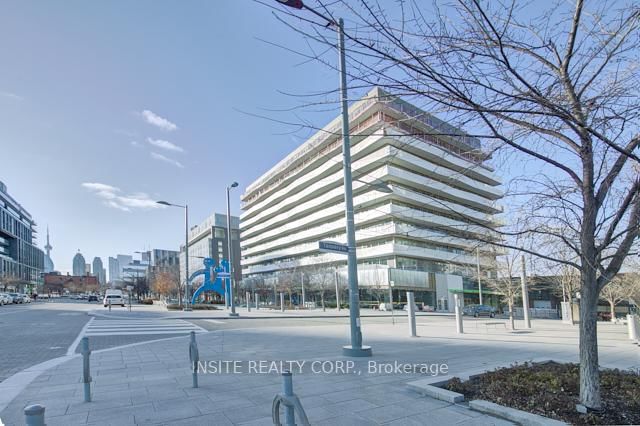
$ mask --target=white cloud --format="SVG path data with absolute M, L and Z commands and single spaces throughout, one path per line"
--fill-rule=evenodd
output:
M 171 142 L 164 140 L 157 139 L 147 138 L 147 142 L 151 145 L 165 150 L 179 152 L 184 152 L 184 149 L 181 147 L 176 145 Z
M 134 140 L 130 142 L 130 145 L 136 148 L 140 148 L 143 146 L 140 143 Z
M 134 209 L 153 209 L 163 207 L 145 193 L 135 193 L 122 195 L 120 189 L 111 185 L 99 183 L 86 182 L 88 183 L 82 183 L 82 186 L 90 191 L 99 198 L 102 199 L 104 204 L 108 207 L 128 212 Z
M 177 161 L 158 153 L 152 152 L 151 157 L 156 160 L 168 163 L 179 168 L 184 168 L 183 164 Z
M 20 101 L 24 100 L 24 98 L 14 93 L 8 92 L 0 91 L 0 95 L 1 97 L 5 97 Z
M 85 183 L 82 183 L 82 186 L 88 189 L 96 191 L 117 192 L 121 191 L 120 190 L 119 188 L 109 185 L 100 183 L 96 183 L 89 182 Z
M 166 131 L 173 131 L 178 129 L 177 125 L 173 123 L 167 119 L 160 116 L 156 114 L 149 110 L 143 110 L 141 113 L 142 117 L 144 118 L 146 122 L 159 128 Z

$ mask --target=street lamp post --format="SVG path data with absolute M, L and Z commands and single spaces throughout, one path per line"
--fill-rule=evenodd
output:
M 232 242 L 231 224 L 230 205 L 230 189 L 238 186 L 238 182 L 233 182 L 231 185 L 227 186 L 226 191 L 227 215 L 227 231 L 228 253 L 229 266 L 230 294 L 230 303 L 231 311 L 229 316 L 240 316 L 235 310 L 234 291 L 234 270 L 233 265 Z
M 157 204 L 182 208 L 185 210 L 185 284 L 184 301 L 183 305 L 185 311 L 190 311 L 189 302 L 190 293 L 189 288 L 189 247 L 188 234 L 189 230 L 188 223 L 188 204 L 182 205 L 174 204 L 164 201 L 157 201 Z
M 331 25 L 335 26 L 338 31 L 339 45 L 340 88 L 341 100 L 343 142 L 342 140 L 345 202 L 345 209 L 347 244 L 348 248 L 347 269 L 349 293 L 350 327 L 350 345 L 343 346 L 343 356 L 364 357 L 372 356 L 372 350 L 370 346 L 363 346 L 359 310 L 359 302 L 356 249 L 353 203 L 350 147 L 347 90 L 346 65 L 344 37 L 344 25 L 342 17 L 336 21 L 307 6 L 300 0 L 277 0 L 282 4 L 297 9 L 306 9 L 325 20 Z

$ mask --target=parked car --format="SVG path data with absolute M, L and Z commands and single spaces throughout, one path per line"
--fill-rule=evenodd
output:
M 105 296 L 103 302 L 104 307 L 111 305 L 121 305 L 123 308 L 125 305 L 125 303 L 122 291 L 117 289 L 115 290 L 106 290 Z
M 13 303 L 13 299 L 9 294 L 5 293 L 0 293 L 0 305 L 12 304 Z
M 422 306 L 420 305 L 414 304 L 414 311 L 417 312 L 421 310 L 422 310 Z M 409 304 L 405 304 L 403 307 L 403 309 L 404 311 L 408 311 L 409 307 Z
M 25 294 L 20 294 L 23 300 L 23 303 L 31 303 L 32 301 L 31 297 L 29 295 Z
M 486 316 L 491 318 L 495 318 L 496 309 L 490 306 L 486 305 L 466 305 L 463 309 L 463 315 L 467 315 L 475 317 Z
M 98 302 L 98 296 L 96 295 L 89 295 L 87 300 L 89 301 L 87 302 Z
M 19 304 L 24 303 L 24 300 L 20 294 L 16 293 L 8 293 L 12 298 L 13 303 L 15 304 Z

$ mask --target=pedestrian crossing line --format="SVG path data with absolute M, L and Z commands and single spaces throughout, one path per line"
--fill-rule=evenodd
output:
M 197 333 L 207 332 L 203 328 L 184 320 L 107 320 L 95 319 L 86 329 L 84 336 L 113 336 L 136 335 L 182 334 L 187 334 L 193 331 Z

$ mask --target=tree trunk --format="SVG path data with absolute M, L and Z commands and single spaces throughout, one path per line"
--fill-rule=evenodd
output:
M 514 304 L 512 299 L 509 299 L 508 303 L 509 307 L 509 316 L 510 326 L 512 330 L 515 330 L 515 324 L 514 317 L 513 306 Z
M 598 294 L 595 274 L 591 267 L 586 267 L 583 271 L 580 304 L 580 341 L 579 345 L 580 365 L 580 402 L 585 406 L 594 410 L 601 410 L 601 404 L 598 353 L 597 330 L 597 312 Z
M 615 308 L 616 304 L 611 301 L 609 301 L 610 305 L 610 310 L 611 316 L 610 320 L 611 322 L 615 322 L 616 315 L 615 314 Z

